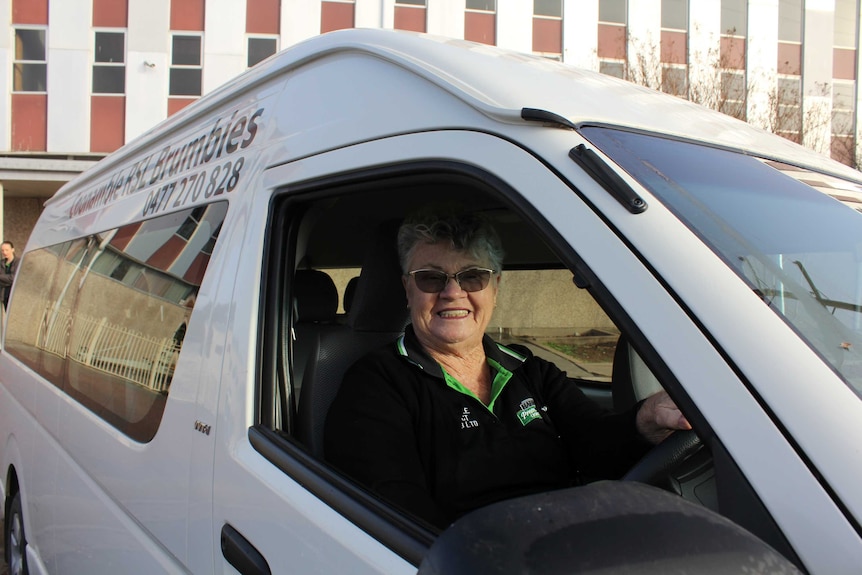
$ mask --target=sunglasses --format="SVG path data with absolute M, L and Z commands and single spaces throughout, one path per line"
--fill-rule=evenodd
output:
M 492 274 L 496 273 L 495 270 L 484 268 L 470 268 L 454 274 L 448 274 L 440 270 L 422 269 L 408 272 L 408 275 L 412 276 L 417 287 L 421 291 L 427 293 L 439 293 L 446 289 L 450 278 L 454 278 L 462 290 L 466 292 L 476 292 L 485 289 L 488 285 Z

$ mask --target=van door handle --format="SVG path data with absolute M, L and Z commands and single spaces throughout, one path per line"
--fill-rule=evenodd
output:
M 221 533 L 221 547 L 223 555 L 227 561 L 243 575 L 271 575 L 271 571 L 267 562 L 257 549 L 244 537 L 229 524 L 224 524 Z

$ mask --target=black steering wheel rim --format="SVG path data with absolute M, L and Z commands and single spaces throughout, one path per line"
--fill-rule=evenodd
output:
M 634 481 L 668 489 L 673 469 L 703 447 L 702 441 L 693 430 L 680 430 L 673 433 L 659 444 L 654 447 L 643 457 L 621 478 L 626 481 Z

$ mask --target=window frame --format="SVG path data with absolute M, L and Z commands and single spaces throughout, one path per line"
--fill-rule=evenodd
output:
M 168 94 L 170 98 L 185 99 L 197 99 L 203 95 L 203 80 L 204 38 L 203 32 L 189 31 L 176 31 L 171 33 L 171 43 L 170 60 L 168 84 Z M 199 43 L 199 59 L 198 64 L 185 64 L 175 63 L 175 57 L 177 54 L 175 42 L 177 38 L 197 38 Z M 199 80 L 200 86 L 197 94 L 183 93 L 174 91 L 174 72 L 188 71 L 199 70 Z
M 12 67 L 12 93 L 39 94 L 47 94 L 48 82 L 47 66 L 48 58 L 48 50 L 49 34 L 47 26 L 38 26 L 22 25 L 20 26 L 13 26 Z M 44 55 L 44 59 L 40 60 L 32 60 L 18 57 L 18 31 L 30 32 L 31 31 L 42 33 Z M 25 68 L 29 69 L 33 69 L 38 66 L 44 70 L 44 78 L 38 78 L 44 81 L 44 90 L 32 90 L 26 89 L 23 71 Z M 20 83 L 15 79 L 20 75 L 21 79 Z M 16 88 L 19 84 L 22 88 Z
M 128 38 L 127 29 L 123 28 L 93 28 L 93 45 L 94 47 L 91 71 L 92 76 L 91 80 L 91 94 L 102 96 L 124 96 L 126 92 L 125 72 L 126 68 L 128 49 Z M 123 34 L 122 62 L 101 62 L 97 60 L 97 39 L 100 34 Z M 97 91 L 95 86 L 96 82 L 96 69 L 120 68 L 123 70 L 122 81 L 122 90 L 117 92 Z
M 246 67 L 250 68 L 265 60 L 275 54 L 280 50 L 280 35 L 264 34 L 247 34 L 245 46 L 246 48 Z M 272 53 L 267 55 L 252 63 L 250 61 L 252 54 L 252 41 L 261 40 L 274 41 L 275 45 L 275 49 Z

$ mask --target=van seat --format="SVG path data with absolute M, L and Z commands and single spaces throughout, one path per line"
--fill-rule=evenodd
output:
M 330 406 L 336 395 L 345 372 L 354 362 L 373 349 L 395 340 L 403 331 L 409 317 L 396 248 L 397 223 L 391 223 L 378 229 L 367 250 L 345 324 L 328 326 L 318 331 L 303 376 L 298 408 L 297 435 L 313 455 L 323 459 L 323 440 L 325 419 Z
M 310 354 L 315 350 L 320 331 L 335 322 L 337 313 L 338 295 L 335 283 L 329 275 L 319 270 L 309 269 L 300 269 L 295 272 L 293 288 L 296 321 L 293 334 L 293 376 L 294 394 L 298 393 Z

